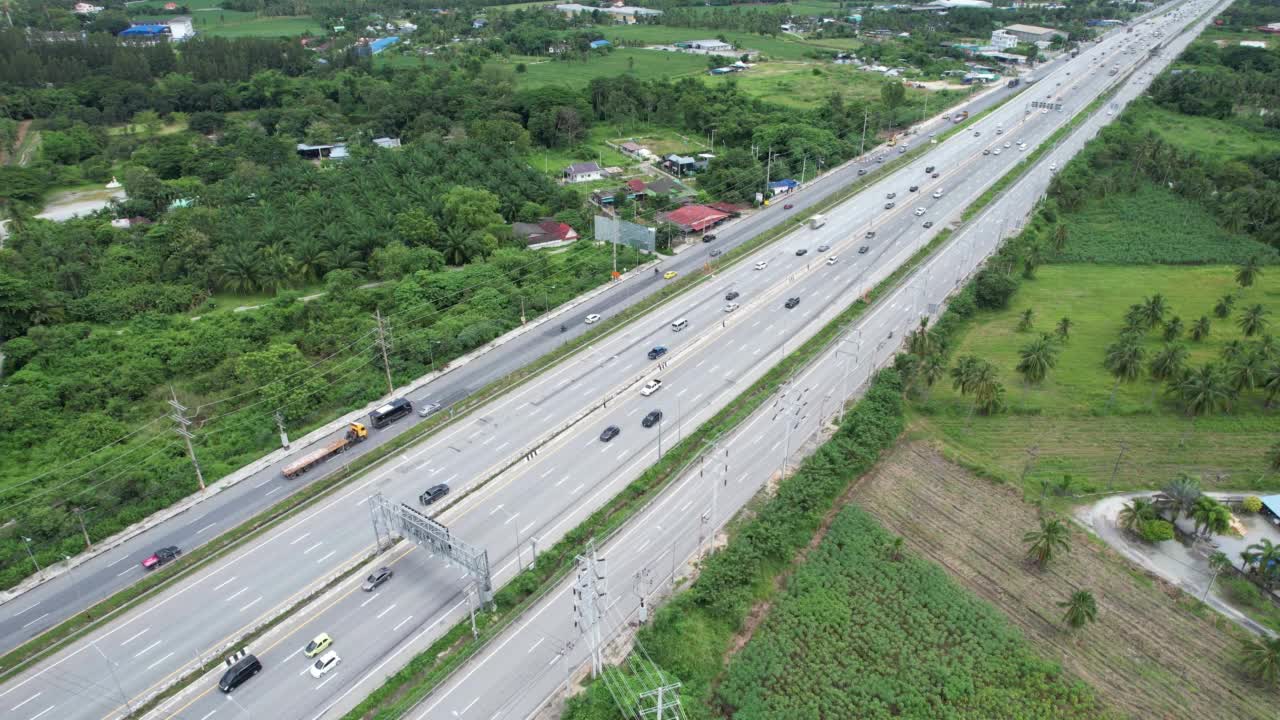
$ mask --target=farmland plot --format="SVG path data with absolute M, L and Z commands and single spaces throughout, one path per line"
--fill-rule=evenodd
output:
M 946 568 L 953 579 L 1003 611 L 1043 655 L 1060 662 L 1068 672 L 1089 682 L 1104 702 L 1119 713 L 1136 718 L 1274 718 L 1277 698 L 1236 673 L 1233 657 L 1242 630 L 1161 581 L 1138 574 L 1121 558 L 1080 531 L 1074 534 L 1071 552 L 1056 559 L 1045 572 L 1032 571 L 1023 561 L 1022 533 L 1036 524 L 1036 512 L 1014 488 L 983 480 L 948 462 L 924 443 L 900 443 L 854 490 L 852 499 L 892 532 L 904 535 L 909 549 Z M 1074 637 L 1062 631 L 1059 602 L 1078 589 L 1091 589 L 1098 603 L 1097 621 Z

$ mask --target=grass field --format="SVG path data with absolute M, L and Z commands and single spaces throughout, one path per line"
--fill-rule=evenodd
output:
M 254 13 L 221 9 L 218 5 L 218 0 L 190 0 L 184 4 L 191 8 L 193 26 L 196 32 L 228 37 L 260 36 L 264 37 L 295 36 L 305 33 L 320 34 L 324 32 L 322 26 L 309 16 L 259 16 Z M 131 18 L 135 22 L 141 23 L 167 20 L 170 16 L 140 16 Z
M 610 27 L 603 30 L 605 37 L 616 43 L 624 40 L 649 44 L 669 44 L 680 41 L 707 39 L 722 36 L 736 48 L 757 50 L 772 59 L 796 60 L 803 59 L 812 49 L 793 39 L 782 37 L 768 37 L 751 33 L 654 25 L 634 25 L 622 27 Z M 705 68 L 707 61 L 706 56 L 690 55 L 701 61 L 701 66 Z
M 1213 216 L 1165 188 L 1143 181 L 1134 195 L 1117 193 L 1101 199 L 1091 198 L 1085 206 L 1070 215 L 1068 242 L 1061 253 L 1054 253 L 1054 261 L 1128 264 L 1154 262 L 1168 264 L 1239 263 L 1256 254 L 1276 258 L 1277 252 L 1245 235 L 1230 232 L 1220 227 Z
M 1227 160 L 1280 151 L 1280 135 L 1274 132 L 1268 133 L 1254 132 L 1236 122 L 1200 116 L 1192 116 L 1168 111 L 1151 103 L 1144 103 L 1140 111 L 1134 114 L 1139 127 L 1153 131 L 1163 139 L 1178 147 L 1191 150 L 1216 160 Z
M 744 73 L 718 78 L 708 78 L 709 82 L 735 82 L 743 92 L 767 101 L 792 107 L 809 108 L 824 103 L 832 92 L 839 92 L 848 100 L 878 100 L 883 79 L 878 75 L 860 71 L 848 65 L 787 62 L 783 63 L 762 63 Z M 908 97 L 912 98 L 924 91 L 908 90 Z M 819 72 L 816 76 L 813 71 L 816 67 Z
M 983 314 L 958 339 L 952 358 L 975 353 L 997 365 L 1006 390 L 1007 412 L 992 417 L 970 416 L 970 402 L 952 389 L 949 378 L 936 383 L 925 400 L 913 403 L 911 429 L 916 435 L 939 438 L 951 456 L 994 477 L 1017 483 L 1025 471 L 1025 488 L 1032 493 L 1041 479 L 1052 481 L 1070 473 L 1083 491 L 1107 487 L 1118 457 L 1117 488 L 1157 488 L 1179 471 L 1202 475 L 1207 487 L 1280 489 L 1280 476 L 1266 472 L 1263 453 L 1275 440 L 1280 421 L 1275 412 L 1263 409 L 1260 391 L 1249 392 L 1230 414 L 1201 417 L 1193 425 L 1145 374 L 1140 380 L 1120 386 L 1109 406 L 1114 381 L 1102 365 L 1106 347 L 1117 337 L 1126 307 L 1153 293 L 1164 294 L 1172 315 L 1180 315 L 1187 325 L 1202 315 L 1211 316 L 1211 336 L 1199 344 L 1186 339 L 1192 365 L 1215 359 L 1226 341 L 1242 338 L 1234 318 L 1219 321 L 1211 313 L 1215 299 L 1235 289 L 1232 267 L 1053 265 L 1040 268 L 1034 281 L 1024 282 L 1007 311 Z M 1041 387 L 1027 387 L 1015 372 L 1019 349 L 1038 332 L 1050 332 L 1063 315 L 1072 318 L 1071 338 Z M 1236 304 L 1263 303 L 1274 316 L 1280 315 L 1280 272 L 1268 272 Z M 1019 315 L 1029 307 L 1035 311 L 1035 326 L 1029 334 L 1015 331 Z M 1153 331 L 1144 343 L 1149 357 L 1162 343 Z
M 1016 490 L 992 484 L 946 461 L 924 443 L 901 443 L 855 486 L 851 499 L 877 519 L 889 531 L 903 536 L 909 549 L 944 567 L 955 581 L 1002 611 L 1040 654 L 1060 663 L 1069 673 L 1088 682 L 1107 705 L 1128 717 L 1197 720 L 1205 718 L 1274 718 L 1276 695 L 1244 679 L 1236 670 L 1234 655 L 1243 631 L 1174 588 L 1132 570 L 1128 562 L 1098 542 L 1076 531 L 1070 553 L 1059 555 L 1045 572 L 1033 571 L 1024 561 L 1023 532 L 1036 526 L 1036 509 L 1020 500 Z M 1077 589 L 1090 589 L 1098 604 L 1097 622 L 1072 635 L 1063 631 L 1058 603 Z
M 500 64 L 504 67 L 514 67 L 516 62 L 525 62 L 527 72 L 515 74 L 515 80 L 518 87 L 525 88 L 559 84 L 575 87 L 583 87 L 595 77 L 613 77 L 629 73 L 642 80 L 683 77 L 703 73 L 709 68 L 705 57 L 676 53 L 667 53 L 634 48 L 619 48 L 603 56 L 592 56 L 587 62 L 524 59 Z

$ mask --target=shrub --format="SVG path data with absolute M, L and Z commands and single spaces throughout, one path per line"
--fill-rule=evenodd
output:
M 1240 509 L 1245 512 L 1252 513 L 1256 513 L 1260 511 L 1262 507 L 1262 503 L 1259 497 L 1255 496 L 1246 496 L 1240 504 Z
M 1172 523 L 1163 520 L 1153 519 L 1145 522 L 1141 525 L 1140 534 L 1141 538 L 1146 542 L 1153 543 L 1165 541 L 1173 539 L 1174 535 L 1174 531 Z
M 1007 274 L 991 268 L 987 268 L 981 271 L 975 279 L 975 299 L 979 308 L 990 310 L 1000 310 L 1006 308 L 1012 296 L 1017 289 L 1019 283 Z

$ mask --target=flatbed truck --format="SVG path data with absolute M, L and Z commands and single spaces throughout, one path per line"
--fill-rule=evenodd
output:
M 281 471 L 284 476 L 291 479 L 306 472 L 334 455 L 345 451 L 368 438 L 368 430 L 363 424 L 354 422 L 349 424 L 343 436 L 330 441 L 299 459 L 285 466 Z

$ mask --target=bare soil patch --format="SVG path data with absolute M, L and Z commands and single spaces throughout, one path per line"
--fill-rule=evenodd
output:
M 984 480 L 953 464 L 925 442 L 902 442 L 855 486 L 851 499 L 872 514 L 889 530 L 903 536 L 911 550 L 939 564 L 968 589 L 1003 611 L 1045 657 L 1058 661 L 1069 672 L 1091 684 L 1106 704 L 1135 718 L 1276 718 L 1279 696 L 1249 682 L 1236 670 L 1234 655 L 1244 632 L 1175 588 L 1133 569 L 1124 559 L 1079 529 L 1073 535 L 1071 552 L 1055 560 L 1046 571 L 1036 571 L 1024 562 L 1023 533 L 1037 525 L 1037 510 L 1014 488 Z M 1092 591 L 1098 603 L 1098 621 L 1074 636 L 1064 631 L 1057 604 L 1079 588 Z

